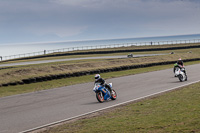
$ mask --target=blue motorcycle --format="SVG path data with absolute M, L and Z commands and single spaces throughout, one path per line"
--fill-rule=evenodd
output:
M 110 86 L 110 89 L 107 88 L 103 86 L 98 83 L 95 83 L 95 88 L 94 86 L 93 90 L 96 94 L 96 97 L 99 102 L 102 103 L 105 101 L 107 101 L 111 99 L 111 100 L 115 100 L 117 97 L 116 91 L 113 89 L 112 88 L 112 83 L 107 84 Z

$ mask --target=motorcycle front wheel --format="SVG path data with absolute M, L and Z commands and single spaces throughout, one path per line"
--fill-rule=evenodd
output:
M 180 73 L 180 75 L 178 75 L 178 77 L 181 83 L 182 81 L 183 83 L 183 77 Z
M 96 95 L 97 100 L 101 103 L 105 102 L 104 101 L 104 97 L 102 93 L 103 92 L 97 92 Z

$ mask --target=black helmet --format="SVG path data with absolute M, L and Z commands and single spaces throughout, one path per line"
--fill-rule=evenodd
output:
M 183 65 L 183 62 L 181 58 L 179 58 L 177 63 L 181 65 Z

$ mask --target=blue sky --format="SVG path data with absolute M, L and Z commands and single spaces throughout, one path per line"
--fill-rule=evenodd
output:
M 14 43 L 35 42 L 65 41 L 76 40 L 90 40 L 103 39 L 126 38 L 162 36 L 173 35 L 196 34 L 200 33 L 200 0 L 0 0 L 0 44 Z

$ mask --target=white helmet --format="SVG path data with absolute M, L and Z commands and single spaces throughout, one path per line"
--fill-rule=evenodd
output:
M 96 74 L 95 77 L 96 82 L 99 78 L 100 80 L 100 74 Z

